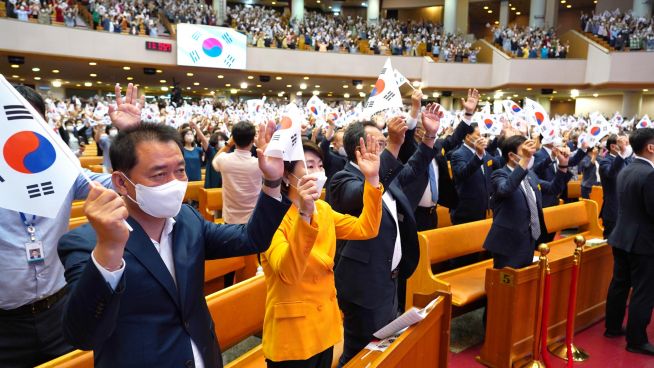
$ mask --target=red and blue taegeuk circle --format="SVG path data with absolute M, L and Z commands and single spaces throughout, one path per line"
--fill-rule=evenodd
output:
M 601 130 L 601 128 L 597 126 L 595 126 L 590 129 L 590 134 L 594 136 L 598 136 L 600 134 Z
M 214 38 L 208 38 L 204 40 L 202 44 L 202 48 L 204 52 L 207 56 L 215 58 L 216 57 L 220 56 L 223 50 L 223 46 L 220 41 Z
M 493 125 L 493 120 L 491 119 L 486 119 L 485 118 L 484 123 L 487 128 L 491 128 Z
M 511 107 L 512 111 L 515 113 L 517 113 L 521 111 L 522 110 L 518 105 L 514 104 Z
M 318 114 L 318 110 L 316 106 L 312 106 L 311 105 L 310 110 L 312 114 L 317 116 Z
M 538 125 L 541 125 L 544 121 L 544 115 L 540 112 L 535 112 L 534 115 Z
M 384 91 L 385 85 L 384 81 L 382 79 L 378 79 L 371 93 L 370 97 L 372 97 L 381 93 Z
M 56 152 L 53 146 L 48 139 L 38 133 L 31 131 L 21 131 L 10 136 L 5 143 L 3 150 L 3 155 L 4 159 L 10 167 L 18 172 L 25 174 L 34 174 L 42 172 L 46 170 L 52 166 L 56 160 Z

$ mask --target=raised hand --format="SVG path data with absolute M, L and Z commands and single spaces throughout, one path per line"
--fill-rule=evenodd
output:
M 483 156 L 487 147 L 488 143 L 487 139 L 483 137 L 479 137 L 475 142 L 474 144 L 474 148 L 477 154 L 481 156 Z
M 124 221 L 128 216 L 128 211 L 124 201 L 119 194 L 112 190 L 104 188 L 101 184 L 94 182 L 91 187 L 84 206 L 84 212 L 97 235 L 97 243 L 94 251 L 94 255 L 98 263 L 108 270 L 115 270 L 120 268 L 123 254 L 125 246 L 129 237 L 129 231 Z
M 411 97 L 411 103 L 412 101 L 410 114 L 412 118 L 417 118 L 418 113 L 420 110 L 421 102 L 423 94 L 422 94 L 421 90 L 414 90 Z
M 109 107 L 109 116 L 114 126 L 121 130 L 140 124 L 141 120 L 141 112 L 142 108 L 145 103 L 145 98 L 144 94 L 139 100 L 138 95 L 138 88 L 131 83 L 129 83 L 126 90 L 126 94 L 124 98 L 121 95 L 121 88 L 119 84 L 116 84 L 115 88 L 116 102 L 116 107 L 110 104 Z
M 388 128 L 388 133 L 389 145 L 394 145 L 399 148 L 404 142 L 405 134 L 408 128 L 403 116 L 396 116 L 391 119 L 387 124 Z
M 316 183 L 317 178 L 312 176 L 305 175 L 301 178 L 300 178 L 297 185 L 298 195 L 300 199 L 298 206 L 300 212 L 305 215 L 310 215 L 314 213 L 315 209 L 315 200 L 319 199 L 321 194 L 318 190 Z
M 265 179 L 270 180 L 276 180 L 282 177 L 284 170 L 284 162 L 282 158 L 269 157 L 264 155 L 265 149 L 271 138 L 275 130 L 275 123 L 271 121 L 266 124 L 259 125 L 259 128 L 257 140 L 257 152 L 259 167 Z
M 430 136 L 435 137 L 440 127 L 440 120 L 443 116 L 442 112 L 439 105 L 435 103 L 430 103 L 432 104 L 427 105 L 424 112 L 421 114 L 422 120 L 422 125 L 425 130 L 425 134 Z
M 525 141 L 522 146 L 521 144 L 520 151 L 520 155 L 524 158 L 529 159 L 535 154 L 537 146 L 537 144 L 534 140 L 530 140 Z
M 467 99 L 461 99 L 462 106 L 463 106 L 465 111 L 469 114 L 473 114 L 476 110 L 480 97 L 480 95 L 477 89 L 469 89 Z
M 359 149 L 355 151 L 358 166 L 368 182 L 375 187 L 379 186 L 380 149 L 377 138 L 376 138 L 368 134 L 364 143 L 364 138 L 360 138 Z
M 567 166 L 568 164 L 569 159 L 569 155 L 567 155 L 565 151 L 558 150 L 556 156 L 558 163 L 559 166 Z

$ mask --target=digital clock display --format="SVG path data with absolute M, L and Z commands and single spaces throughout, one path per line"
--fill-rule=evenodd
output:
M 169 43 L 146 41 L 145 44 L 147 50 L 157 51 L 164 52 L 172 52 L 172 45 Z

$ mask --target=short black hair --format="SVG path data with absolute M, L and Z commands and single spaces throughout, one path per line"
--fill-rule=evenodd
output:
M 252 143 L 256 134 L 256 130 L 254 125 L 248 121 L 240 121 L 233 126 L 232 131 L 232 137 L 237 147 L 241 148 L 246 147 Z
M 654 144 L 654 128 L 640 128 L 642 129 L 637 129 L 630 134 L 629 140 L 634 152 L 640 156 L 645 150 L 648 144 Z
M 521 135 L 515 135 L 505 139 L 502 143 L 501 149 L 504 162 L 509 163 L 509 153 L 517 154 L 518 148 L 528 139 Z
M 606 142 L 606 148 L 610 150 L 611 145 L 616 144 L 617 144 L 617 140 L 618 136 L 615 134 L 610 134 L 607 139 Z
M 183 145 L 179 134 L 177 130 L 169 126 L 153 123 L 143 123 L 120 131 L 113 140 L 109 152 L 111 164 L 114 171 L 119 171 L 127 173 L 137 165 L 136 147 L 139 143 L 151 141 L 162 142 L 175 142 L 182 151 Z
M 36 111 L 40 113 L 43 118 L 45 118 L 45 102 L 41 95 L 32 88 L 27 86 L 22 85 L 18 85 L 14 87 L 36 110 Z
M 343 144 L 349 161 L 356 162 L 356 151 L 361 139 L 366 137 L 365 129 L 367 127 L 373 127 L 378 129 L 375 123 L 368 121 L 364 121 L 362 122 L 355 122 L 350 124 L 345 130 L 343 138 Z

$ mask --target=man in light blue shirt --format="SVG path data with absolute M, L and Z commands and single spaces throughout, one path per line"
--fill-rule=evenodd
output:
M 71 207 L 74 200 L 85 199 L 89 191 L 88 182 L 80 175 L 69 191 L 63 204 L 55 218 L 40 217 L 0 208 L 0 217 L 3 223 L 0 229 L 0 367 L 32 367 L 71 351 L 73 348 L 64 341 L 62 329 L 62 318 L 66 295 L 64 269 L 57 254 L 57 244 L 60 237 L 68 231 Z M 35 241 L 42 243 L 40 254 L 43 260 L 36 262 L 28 262 L 25 249 L 27 243 L 31 242 L 27 226 L 33 226 Z M 45 105 L 41 96 L 29 87 L 19 86 L 15 88 L 44 116 Z M 110 175 L 87 172 L 91 179 L 100 183 L 106 187 L 112 187 Z M 125 121 L 126 115 L 117 115 L 115 110 L 113 115 Z M 125 104 L 131 104 L 132 96 L 125 100 Z

